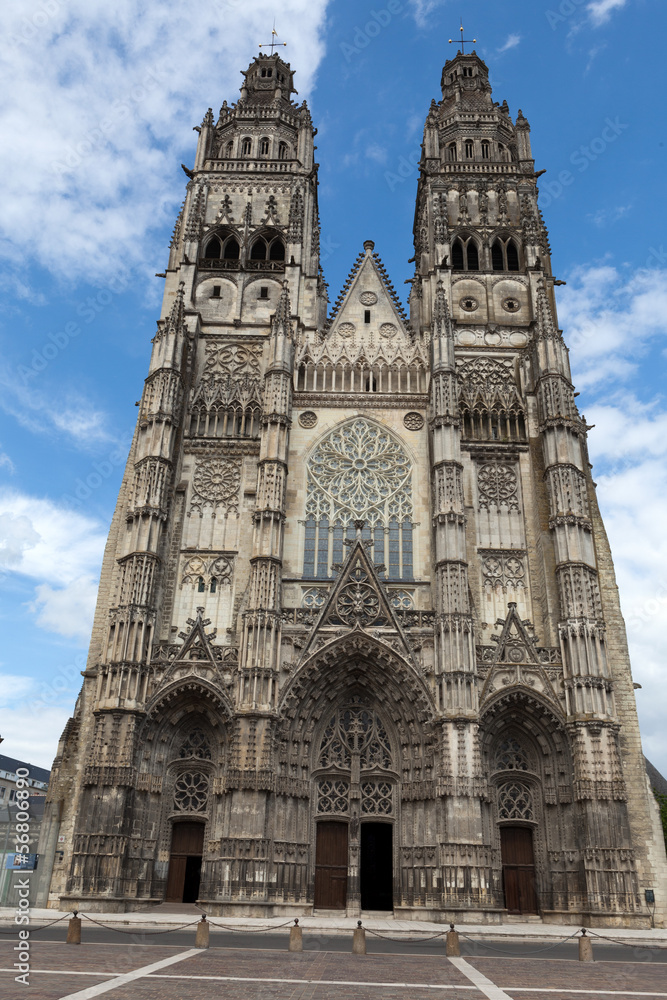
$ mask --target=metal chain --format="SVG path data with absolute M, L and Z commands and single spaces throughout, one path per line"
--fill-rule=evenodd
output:
M 399 943 L 407 943 L 411 942 L 422 943 L 433 940 L 437 938 L 443 937 L 446 932 L 440 931 L 433 935 L 423 938 L 399 938 L 395 937 L 375 931 L 371 928 L 365 927 L 364 929 L 367 933 L 384 940 L 393 941 Z
M 89 914 L 82 913 L 80 915 L 93 923 L 106 929 L 120 933 L 130 934 L 155 935 L 168 933 L 186 928 L 195 926 L 200 921 L 193 921 L 164 929 L 156 930 L 147 930 L 138 928 L 130 929 L 120 928 L 105 924 L 93 918 Z
M 212 926 L 221 928 L 228 931 L 240 933 L 247 932 L 254 932 L 259 933 L 267 931 L 281 929 L 287 926 L 293 925 L 293 920 L 291 919 L 279 925 L 271 925 L 259 928 L 253 927 L 233 927 L 228 925 L 217 923 L 207 916 L 207 920 Z
M 483 941 L 476 940 L 461 932 L 458 932 L 460 936 L 474 944 L 497 952 L 501 954 L 510 954 L 506 949 L 497 948 Z M 557 946 L 575 938 L 579 933 L 578 929 L 577 931 L 565 938 L 561 939 L 550 945 L 543 948 L 535 949 L 526 954 L 530 955 L 537 954 L 542 952 L 551 950 Z
M 15 934 L 19 930 L 23 929 L 29 931 L 31 935 L 62 921 L 70 916 L 71 911 L 48 923 L 37 927 L 22 925 L 18 925 L 14 928 L 7 930 L 0 929 L 0 934 Z
M 596 937 L 601 940 L 623 945 L 627 947 L 647 949 L 648 950 L 654 950 L 662 947 L 660 944 L 649 945 L 629 942 L 618 939 L 605 935 L 601 935 L 590 929 L 586 929 L 586 933 Z

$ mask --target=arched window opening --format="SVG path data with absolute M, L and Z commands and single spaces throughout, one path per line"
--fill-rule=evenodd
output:
M 462 241 L 458 238 L 456 238 L 453 243 L 452 248 L 452 265 L 454 270 L 464 270 L 464 250 Z
M 387 579 L 413 579 L 413 527 L 412 468 L 410 460 L 403 448 L 384 428 L 364 418 L 356 418 L 331 431 L 314 450 L 307 464 L 306 517 L 304 558 L 304 578 L 329 578 L 333 564 L 345 562 L 344 538 L 355 539 L 354 521 L 365 520 L 362 536 L 369 542 L 374 564 L 386 566 Z M 376 377 L 371 373 L 367 385 L 370 392 Z
M 288 159 L 288 145 L 284 142 L 280 142 L 278 148 L 278 159 L 283 160 Z
M 225 241 L 223 257 L 226 260 L 238 260 L 240 256 L 240 249 L 238 241 L 233 235 Z
M 516 272 L 520 270 L 518 248 L 513 239 L 509 238 L 503 239 L 497 237 L 492 246 L 492 265 L 494 271 L 509 271 Z
M 481 147 L 482 159 L 488 160 L 490 157 L 490 145 L 488 140 L 482 140 Z
M 452 266 L 454 270 L 458 270 L 479 271 L 479 253 L 477 245 L 475 241 L 472 237 L 457 237 L 452 244 Z
M 260 156 L 268 156 L 270 151 L 270 141 L 268 137 L 263 137 L 260 141 Z
M 285 261 L 285 246 L 281 238 L 276 238 L 270 243 L 269 254 L 269 259 L 273 261 Z
M 465 155 L 467 159 L 474 159 L 474 142 L 471 140 L 465 140 Z
M 200 759 L 211 760 L 212 756 L 208 740 L 205 733 L 200 728 L 194 728 L 188 735 L 180 747 L 179 756 L 182 759 L 190 757 L 195 757 Z
M 514 737 L 510 736 L 501 741 L 496 748 L 494 759 L 494 770 L 521 770 L 526 771 L 534 769 L 532 764 L 530 755 L 525 746 Z
M 217 236 L 213 236 L 207 243 L 204 256 L 209 259 L 219 259 L 222 255 L 222 249 L 220 240 Z
M 250 156 L 252 149 L 252 141 L 250 137 L 244 137 L 242 141 L 242 156 Z
M 251 247 L 250 259 L 262 261 L 266 260 L 267 252 L 267 246 L 266 242 L 262 237 L 258 237 L 253 243 Z
M 215 593 L 217 590 L 217 580 L 216 576 L 211 578 L 210 587 L 210 593 Z
M 233 141 L 230 140 L 225 147 L 225 158 L 231 159 L 233 155 Z
M 199 576 L 197 582 L 197 590 L 200 594 L 205 592 L 205 583 L 203 577 Z
M 447 147 L 447 157 L 450 162 L 454 162 L 457 161 L 457 147 L 455 142 L 451 142 Z

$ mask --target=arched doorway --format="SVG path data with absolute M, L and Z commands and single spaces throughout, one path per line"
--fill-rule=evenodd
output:
M 171 849 L 165 902 L 195 903 L 199 896 L 203 851 L 204 823 L 183 821 L 174 823 L 172 833 Z
M 398 774 L 394 769 L 391 741 L 382 719 L 362 698 L 350 698 L 346 706 L 331 713 L 318 741 L 314 772 L 316 790 L 315 805 L 316 842 L 315 849 L 315 883 L 314 906 L 323 909 L 343 909 L 351 901 L 363 909 L 392 910 L 394 897 L 393 860 L 393 823 L 396 813 L 396 793 Z
M 510 914 L 537 914 L 539 910 L 536 888 L 536 877 L 533 844 L 533 832 L 530 827 L 507 825 L 500 828 L 503 887 L 506 908 Z

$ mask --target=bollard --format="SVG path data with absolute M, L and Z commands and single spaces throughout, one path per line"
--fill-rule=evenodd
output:
M 357 925 L 353 932 L 352 953 L 356 955 L 367 955 L 365 929 L 363 928 L 361 920 L 358 920 Z
M 459 936 L 455 929 L 454 924 L 450 924 L 450 929 L 447 933 L 446 938 L 446 957 L 460 957 L 461 955 Z
M 585 928 L 581 930 L 581 935 L 579 939 L 579 962 L 593 962 L 594 960 L 593 956 L 592 939 L 586 935 L 586 930 Z
M 196 930 L 195 947 L 203 949 L 209 948 L 210 929 L 210 925 L 207 921 L 207 916 L 203 914 L 200 921 L 198 922 Z
M 298 918 L 295 918 L 294 922 L 294 926 L 290 928 L 289 944 L 288 949 L 291 952 L 302 952 L 303 948 L 302 929 L 299 925 Z
M 66 942 L 68 944 L 81 944 L 81 919 L 78 915 L 78 911 L 75 910 L 69 921 Z

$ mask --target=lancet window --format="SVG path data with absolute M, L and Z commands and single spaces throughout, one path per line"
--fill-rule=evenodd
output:
M 534 815 L 533 797 L 530 788 L 522 782 L 512 781 L 501 785 L 498 790 L 498 818 L 502 820 L 534 820 Z
M 334 565 L 345 560 L 344 540 L 356 537 L 355 521 L 365 521 L 362 536 L 368 543 L 374 562 L 389 579 L 411 579 L 413 575 L 413 535 L 412 466 L 406 451 L 383 427 L 360 417 L 335 429 L 318 445 L 311 455 L 307 467 L 306 517 L 304 561 L 304 578 L 328 578 Z
M 492 265 L 494 271 L 507 271 L 516 272 L 520 270 L 519 261 L 519 254 L 517 246 L 515 242 L 512 238 L 498 238 L 493 242 L 492 249 Z
M 452 244 L 452 266 L 454 271 L 479 271 L 479 253 L 477 244 L 472 237 L 457 237 Z

